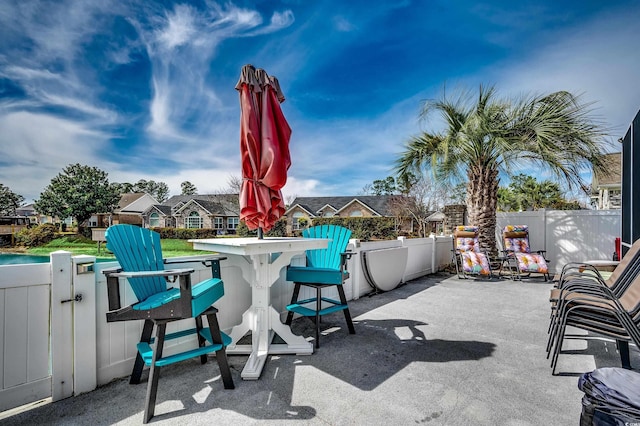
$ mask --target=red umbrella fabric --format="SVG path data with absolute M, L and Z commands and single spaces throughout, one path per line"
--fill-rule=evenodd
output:
M 266 233 L 286 211 L 281 191 L 287 180 L 287 171 L 291 165 L 289 149 L 291 130 L 279 106 L 284 100 L 277 78 L 268 75 L 263 69 L 257 69 L 251 65 L 245 65 L 242 69 L 240 78 L 235 88 L 239 91 L 241 112 L 240 129 L 240 145 L 242 176 L 243 180 L 240 195 L 240 218 L 250 230 L 260 229 Z

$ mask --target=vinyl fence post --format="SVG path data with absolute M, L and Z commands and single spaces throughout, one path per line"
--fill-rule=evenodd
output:
M 73 304 L 65 302 L 73 297 L 71 253 L 66 251 L 57 251 L 50 254 L 51 272 L 51 348 L 52 400 L 57 401 L 73 395 L 73 350 L 72 315 Z
M 73 309 L 74 353 L 74 395 L 94 390 L 97 386 L 97 364 L 96 289 L 96 268 L 94 256 L 81 255 L 72 257 L 73 267 L 72 271 L 74 296 Z

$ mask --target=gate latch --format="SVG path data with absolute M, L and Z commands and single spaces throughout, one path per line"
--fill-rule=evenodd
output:
M 62 300 L 61 303 L 75 302 L 79 302 L 82 301 L 83 297 L 81 293 L 78 293 L 74 298 L 70 299 Z

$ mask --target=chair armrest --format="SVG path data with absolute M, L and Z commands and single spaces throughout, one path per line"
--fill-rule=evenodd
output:
M 180 290 L 182 303 L 184 303 L 183 309 L 191 309 L 191 281 L 190 276 L 195 270 L 191 268 L 176 269 L 172 269 L 157 271 L 149 271 L 129 272 L 123 271 L 119 268 L 112 269 L 103 271 L 107 277 L 107 286 L 109 311 L 119 310 L 121 306 L 119 286 L 118 278 L 135 278 L 158 277 L 164 277 L 169 282 L 174 283 L 178 277 L 179 279 Z
M 212 278 L 216 278 L 221 279 L 220 261 L 228 258 L 224 256 L 209 256 L 205 258 L 194 259 L 180 260 L 164 259 L 163 261 L 165 265 L 180 263 L 192 263 L 197 262 L 211 268 Z
M 109 274 L 110 276 L 126 278 L 134 278 L 153 277 L 158 276 L 171 277 L 175 277 L 184 275 L 188 275 L 194 272 L 195 270 L 191 268 L 184 268 L 182 269 L 173 269 L 157 271 L 145 271 L 131 272 L 121 271 Z
M 108 276 L 114 273 L 121 272 L 123 268 L 119 267 L 113 267 L 111 268 L 107 268 L 102 270 L 102 273 L 106 276 Z
M 506 249 L 502 250 L 503 253 L 505 258 L 510 258 L 515 256 L 515 251 L 511 249 Z
M 347 260 L 349 260 L 355 253 L 351 251 L 348 251 L 340 253 L 341 259 L 341 263 L 340 261 L 341 267 L 341 269 L 345 271 L 347 270 Z
M 549 259 L 546 258 L 546 250 L 537 250 L 536 253 L 543 257 L 546 262 L 549 262 Z
M 225 260 L 228 258 L 224 256 L 209 256 L 205 258 L 179 260 L 175 258 L 171 258 L 163 259 L 163 264 L 167 265 L 179 263 L 201 263 L 209 267 L 209 263 L 215 261 Z

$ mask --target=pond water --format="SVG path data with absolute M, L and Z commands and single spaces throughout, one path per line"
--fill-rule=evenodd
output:
M 50 261 L 50 256 L 34 255 L 19 254 L 7 253 L 0 253 L 0 265 L 26 264 L 35 263 L 46 263 Z

